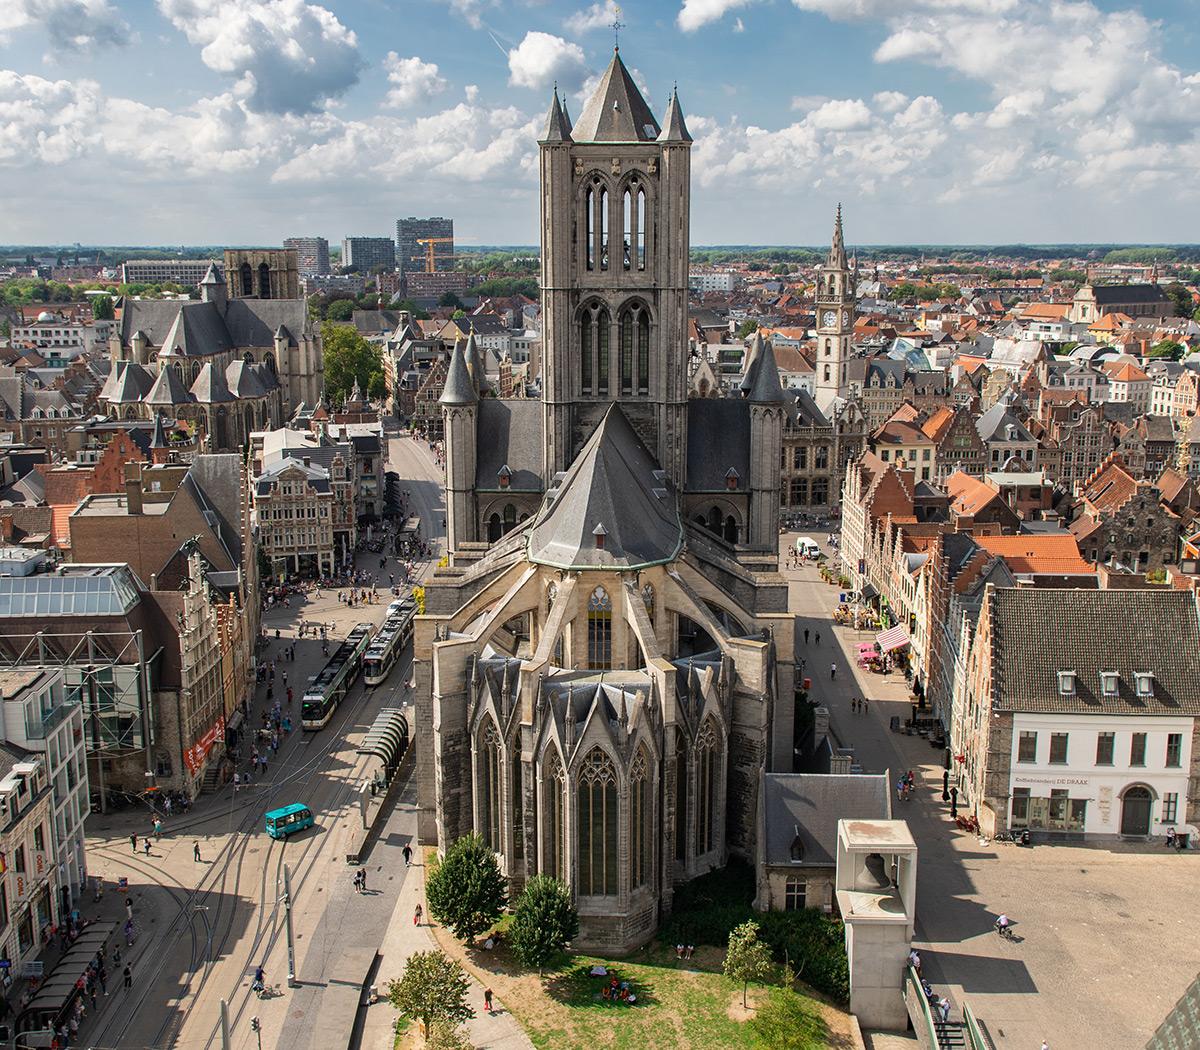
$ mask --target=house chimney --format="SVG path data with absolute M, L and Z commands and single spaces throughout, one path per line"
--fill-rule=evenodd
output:
M 125 488 L 128 513 L 132 515 L 141 515 L 143 511 L 143 499 L 141 475 L 141 464 L 137 462 L 127 462 L 125 466 Z

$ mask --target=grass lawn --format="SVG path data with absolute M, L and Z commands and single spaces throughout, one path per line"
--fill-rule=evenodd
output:
M 723 952 L 710 948 L 698 949 L 692 961 L 677 961 L 672 947 L 653 945 L 624 960 L 575 954 L 564 961 L 562 967 L 543 976 L 524 971 L 502 944 L 494 950 L 466 949 L 446 930 L 437 926 L 432 930 L 441 947 L 493 990 L 499 1007 L 511 1011 L 538 1050 L 593 1050 L 596 1046 L 618 1050 L 739 1050 L 814 1050 L 821 1047 L 851 1047 L 849 1016 L 816 998 L 778 988 L 751 988 L 751 1011 L 742 1011 L 742 991 L 720 973 Z M 588 971 L 597 963 L 605 966 L 637 996 L 636 1004 L 603 1000 L 600 990 L 609 978 L 591 977 Z M 801 1033 L 780 1043 L 778 1035 L 766 1043 L 756 1032 L 749 1019 L 766 1009 L 776 1022 L 772 1030 Z M 803 1034 L 805 1016 L 816 1015 L 808 1036 Z

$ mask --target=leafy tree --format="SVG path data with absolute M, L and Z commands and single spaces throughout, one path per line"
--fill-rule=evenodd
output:
M 539 286 L 537 280 L 532 277 L 493 277 L 482 282 L 473 288 L 474 293 L 482 297 L 508 297 L 519 295 L 536 300 L 539 296 Z
M 750 921 L 740 925 L 730 932 L 726 956 L 723 965 L 723 973 L 732 980 L 743 984 L 743 1008 L 747 1007 L 747 997 L 748 984 L 752 981 L 762 983 L 770 978 L 774 969 L 769 946 L 758 939 L 759 928 L 757 923 Z
M 463 303 L 457 294 L 451 291 L 446 291 L 440 298 L 438 302 L 440 307 L 447 308 L 451 307 L 459 309 L 463 308 Z
M 1172 301 L 1175 315 L 1184 318 L 1190 318 L 1196 309 L 1196 305 L 1192 295 L 1184 285 L 1177 281 L 1166 285 L 1163 289 L 1165 293 Z
M 1184 346 L 1180 343 L 1176 341 L 1167 339 L 1154 344 L 1149 351 L 1149 356 L 1157 358 L 1166 358 L 1175 361 L 1179 360 L 1184 354 Z
M 458 938 L 470 941 L 491 927 L 499 918 L 507 902 L 506 881 L 500 870 L 495 854 L 478 835 L 469 835 L 454 842 L 447 851 L 444 860 L 427 879 L 426 894 L 431 914 L 452 929 Z
M 414 320 L 429 320 L 430 314 L 418 306 L 410 299 L 404 299 L 395 306 L 395 310 L 408 312 Z
M 468 981 L 460 964 L 448 958 L 442 951 L 415 952 L 409 959 L 402 976 L 389 982 L 387 992 L 390 1002 L 404 1016 L 422 1023 L 428 1038 L 434 1025 L 439 1022 L 448 1022 L 452 1027 L 475 1015 L 466 1001 Z
M 348 395 L 357 381 L 362 389 L 369 391 L 375 385 L 382 382 L 382 357 L 380 348 L 364 339 L 354 327 L 326 321 L 322 326 L 322 335 L 326 389 L 331 397 L 336 398 Z
M 430 1050 L 472 1050 L 473 1045 L 463 1030 L 450 1021 L 442 1020 L 435 1020 L 429 1028 L 426 1037 L 426 1047 Z
M 454 311 L 452 315 L 452 319 L 456 320 L 464 318 L 467 316 L 465 310 L 459 308 Z
M 737 335 L 739 339 L 744 339 L 755 332 L 758 327 L 758 321 L 751 319 L 746 319 L 739 327 L 737 331 Z
M 544 967 L 577 936 L 579 928 L 578 915 L 565 885 L 551 876 L 538 875 L 528 880 L 523 891 L 516 901 L 509 933 L 513 951 L 525 966 L 537 966 L 540 976 Z
M 325 314 L 327 320 L 339 322 L 347 322 L 351 320 L 356 305 L 354 301 L 349 299 L 339 299 L 329 304 Z
M 93 296 L 91 301 L 93 317 L 96 320 L 111 320 L 115 318 L 114 301 L 109 295 Z

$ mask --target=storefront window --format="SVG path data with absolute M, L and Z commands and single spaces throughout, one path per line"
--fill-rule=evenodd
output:
M 1049 827 L 1065 827 L 1067 809 L 1068 795 L 1067 790 L 1055 789 L 1051 791 L 1049 805 Z
M 1010 823 L 1012 827 L 1027 827 L 1029 818 L 1030 792 L 1028 788 L 1015 788 L 1012 795 L 1012 814 Z

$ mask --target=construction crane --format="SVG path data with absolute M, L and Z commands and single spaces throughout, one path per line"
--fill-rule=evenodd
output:
M 441 261 L 451 261 L 470 256 L 463 254 L 435 254 L 435 244 L 453 244 L 455 238 L 449 237 L 440 237 L 438 238 L 425 238 L 417 239 L 416 243 L 423 246 L 425 250 L 422 254 L 411 257 L 413 261 L 425 261 L 425 273 L 436 273 L 436 262 Z

